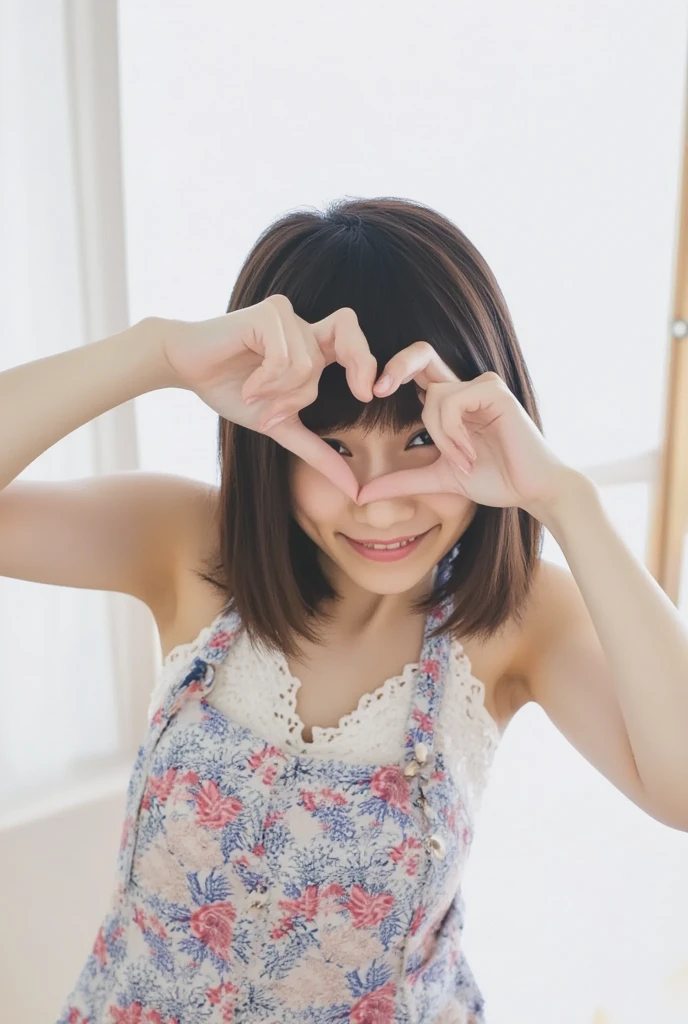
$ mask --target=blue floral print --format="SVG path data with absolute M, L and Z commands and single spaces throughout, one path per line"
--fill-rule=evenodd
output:
M 464 903 L 460 886 L 473 835 L 473 821 L 433 736 L 448 665 L 448 638 L 429 635 L 450 613 L 445 602 L 427 615 L 419 672 L 415 676 L 403 757 L 400 764 L 356 764 L 285 753 L 207 703 L 216 670 L 242 627 L 235 611 L 222 616 L 201 652 L 181 668 L 163 702 L 152 717 L 131 771 L 112 902 L 57 1024 L 220 1024 L 254 1022 L 277 1024 L 484 1024 L 484 1001 L 463 952 Z

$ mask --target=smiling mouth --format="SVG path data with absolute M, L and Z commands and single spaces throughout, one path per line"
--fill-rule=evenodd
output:
M 380 550 L 394 550 L 407 545 L 418 539 L 419 535 L 414 535 L 409 537 L 388 542 L 366 541 L 356 540 L 353 538 L 347 538 L 365 547 Z
M 391 561 L 406 557 L 419 547 L 425 537 L 432 531 L 428 530 L 420 534 L 396 538 L 386 542 L 371 540 L 357 540 L 342 534 L 352 548 L 364 557 L 378 561 Z

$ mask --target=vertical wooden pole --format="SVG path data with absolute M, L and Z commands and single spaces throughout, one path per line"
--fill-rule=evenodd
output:
M 670 329 L 670 350 L 667 378 L 667 394 L 664 436 L 660 456 L 660 469 L 653 498 L 652 522 L 648 540 L 646 563 L 648 570 L 673 602 L 678 606 L 683 547 L 688 529 L 688 85 L 687 81 L 684 133 L 683 159 L 674 290 L 674 306 Z

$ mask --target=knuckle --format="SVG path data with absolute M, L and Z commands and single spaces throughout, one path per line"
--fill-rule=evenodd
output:
M 325 356 L 319 346 L 316 346 L 316 349 L 311 354 L 311 363 L 312 369 L 318 373 L 321 373 L 327 363 Z
M 289 298 L 282 293 L 274 293 L 266 297 L 264 301 L 278 310 L 278 312 L 288 312 L 293 313 L 293 307 Z
M 337 312 L 340 320 L 345 323 L 359 328 L 359 322 L 357 314 L 352 307 L 340 307 Z
M 424 340 L 420 340 L 413 343 L 410 348 L 424 356 L 429 356 L 435 352 L 435 351 L 430 343 Z
M 288 355 L 280 350 L 271 353 L 266 359 L 263 365 L 265 373 L 269 376 L 273 376 L 282 374 L 288 369 L 289 365 Z
M 432 435 L 432 428 L 437 423 L 433 414 L 433 410 L 429 409 L 425 404 L 421 413 L 421 418 L 424 425 Z
M 306 381 L 311 376 L 313 369 L 313 363 L 309 356 L 305 356 L 294 360 L 291 365 L 291 369 L 296 379 L 300 381 Z
M 461 417 L 455 408 L 450 408 L 445 405 L 441 405 L 438 410 L 438 414 L 440 422 L 445 432 L 450 428 L 461 422 Z
M 318 398 L 318 385 L 317 381 L 311 381 L 300 390 L 304 400 L 302 404 L 303 406 L 312 404 Z

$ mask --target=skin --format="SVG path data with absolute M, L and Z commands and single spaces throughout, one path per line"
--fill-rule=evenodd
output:
M 474 517 L 477 505 L 459 494 L 423 494 L 357 504 L 330 481 L 301 459 L 293 456 L 291 468 L 293 511 L 297 522 L 319 548 L 321 566 L 343 599 L 335 604 L 334 635 L 354 636 L 363 643 L 381 630 L 393 630 L 411 616 L 410 605 L 430 591 L 435 567 L 462 535 Z M 421 420 L 403 432 L 364 431 L 358 426 L 324 436 L 342 458 L 346 459 L 360 486 L 374 478 L 401 469 L 422 467 L 436 460 L 440 454 Z M 348 544 L 343 535 L 360 540 L 384 542 L 429 532 L 416 551 L 397 562 L 381 563 L 366 559 Z

